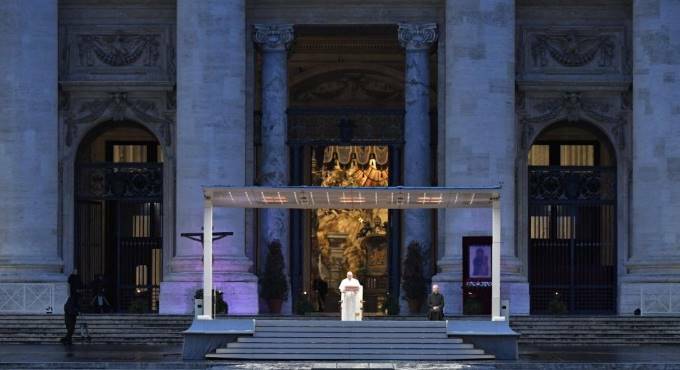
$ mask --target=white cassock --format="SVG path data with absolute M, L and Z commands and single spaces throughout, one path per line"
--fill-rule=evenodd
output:
M 339 287 L 341 294 L 341 321 L 362 321 L 363 301 L 363 288 L 357 279 L 350 279 L 344 278 Z

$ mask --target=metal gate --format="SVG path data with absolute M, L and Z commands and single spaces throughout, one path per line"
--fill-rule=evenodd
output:
M 78 269 L 85 288 L 81 303 L 84 308 L 96 309 L 95 297 L 100 291 L 108 303 L 105 310 L 137 312 L 157 312 L 162 271 L 162 163 L 87 163 L 77 165 L 76 175 L 75 265 Z
M 554 166 L 529 166 L 529 264 L 531 307 L 532 313 L 615 313 L 616 301 L 616 175 L 614 167 L 576 166 L 572 167 Z

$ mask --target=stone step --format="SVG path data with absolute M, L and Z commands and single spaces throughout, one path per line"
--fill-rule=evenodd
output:
M 329 355 L 342 355 L 351 354 L 352 356 L 357 355 L 386 354 L 390 354 L 394 355 L 401 354 L 435 355 L 452 354 L 475 355 L 485 354 L 483 350 L 471 348 L 455 349 L 457 348 L 447 349 L 416 349 L 408 350 L 389 348 L 366 348 L 364 347 L 346 348 L 336 346 L 329 348 L 310 348 L 300 347 L 278 348 L 235 348 L 229 347 L 221 350 L 215 353 L 222 354 L 303 354 L 323 353 Z
M 470 355 L 458 354 L 430 354 L 426 355 L 414 354 L 355 354 L 349 355 L 346 353 L 332 356 L 326 353 L 302 353 L 298 354 L 278 353 L 251 353 L 239 354 L 235 353 L 223 354 L 214 353 L 206 355 L 207 359 L 227 359 L 260 360 L 323 360 L 327 361 L 334 360 L 343 361 L 366 360 L 382 360 L 427 361 L 431 361 L 482 360 L 493 360 L 495 356 L 486 354 L 474 354 Z
M 394 337 L 394 333 L 357 332 L 347 333 L 325 332 L 312 333 L 308 332 L 259 332 L 256 330 L 253 336 L 260 338 L 270 338 L 274 337 L 283 338 L 296 337 L 300 338 L 304 337 L 323 338 L 330 337 L 351 339 L 358 338 L 367 338 L 382 339 Z M 445 333 L 399 333 L 399 338 L 422 339 L 444 339 L 448 337 Z
M 239 337 L 237 343 L 275 343 L 282 342 L 294 344 L 297 343 L 321 343 L 336 344 L 340 345 L 347 344 L 347 338 L 330 337 L 300 338 L 272 338 L 250 337 Z M 451 345 L 463 343 L 463 340 L 459 338 L 447 338 L 443 339 L 439 338 L 420 338 L 417 343 L 428 344 L 451 344 Z M 413 339 L 409 338 L 401 338 L 394 337 L 390 338 L 381 338 L 379 343 L 390 344 L 413 343 Z M 375 343 L 375 340 L 371 338 L 357 338 L 352 339 L 352 343 L 364 344 Z
M 287 327 L 291 326 L 298 327 L 329 327 L 333 328 L 346 327 L 404 327 L 431 328 L 446 328 L 446 321 L 415 321 L 411 322 L 407 321 L 389 320 L 384 320 L 344 321 L 337 321 L 321 320 L 317 321 L 293 320 L 256 320 L 256 326 L 258 327 L 262 326 L 273 327 Z
M 680 331 L 676 330 L 630 330 L 610 329 L 576 330 L 551 330 L 529 329 L 520 330 L 514 329 L 516 332 L 528 335 L 534 333 L 547 333 L 553 335 L 588 334 L 594 334 L 592 333 L 603 334 L 610 333 L 615 334 L 638 335 L 652 335 L 656 333 L 663 333 L 671 335 L 680 335 Z
M 297 332 L 303 330 L 308 333 L 322 333 L 331 330 L 335 333 L 370 333 L 375 334 L 382 333 L 386 334 L 401 333 L 417 333 L 428 334 L 433 333 L 433 329 L 413 328 L 407 328 L 403 327 L 401 328 L 379 327 L 339 327 L 330 329 L 329 327 L 307 327 L 303 328 L 295 327 L 268 327 L 256 326 L 256 332 L 260 333 Z M 439 329 L 440 332 L 445 329 Z
M 217 349 L 217 353 L 221 353 L 229 349 L 241 348 L 276 349 L 291 348 L 295 346 L 310 349 L 319 349 L 342 348 L 349 350 L 361 348 L 372 349 L 382 349 L 386 348 L 393 349 L 409 350 L 416 349 L 435 349 L 439 350 L 456 349 L 470 349 L 474 348 L 472 344 L 462 343 L 433 343 L 427 344 L 411 342 L 401 343 L 355 343 L 347 344 L 347 342 L 339 343 L 297 342 L 299 343 L 284 342 L 280 343 L 262 342 L 237 342 L 229 343 L 228 348 L 223 348 Z

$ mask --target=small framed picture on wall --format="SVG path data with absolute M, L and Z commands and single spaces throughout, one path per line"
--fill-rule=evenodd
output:
M 468 255 L 468 277 L 471 279 L 491 279 L 491 245 L 486 245 L 474 244 L 469 246 Z

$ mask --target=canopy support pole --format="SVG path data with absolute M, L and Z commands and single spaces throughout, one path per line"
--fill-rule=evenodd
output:
M 501 218 L 500 197 L 494 197 L 492 200 L 492 251 L 491 255 L 492 259 L 492 277 L 491 296 L 492 300 L 491 313 L 491 321 L 504 321 L 505 317 L 500 315 L 500 310 L 501 306 L 500 297 L 501 269 Z
M 198 320 L 209 320 L 213 319 L 213 313 L 212 292 L 213 288 L 212 273 L 212 267 L 213 253 L 212 249 L 213 239 L 212 231 L 213 227 L 213 206 L 211 198 L 208 196 L 204 202 L 204 215 L 203 238 L 203 315 L 198 316 Z

